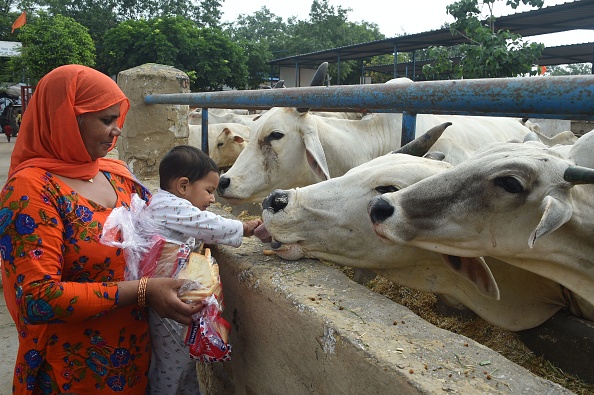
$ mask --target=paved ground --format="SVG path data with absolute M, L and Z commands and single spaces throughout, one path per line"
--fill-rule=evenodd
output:
M 15 326 L 7 310 L 3 292 L 0 292 L 0 395 L 7 395 L 11 394 L 13 368 L 18 346 L 18 340 Z M 10 143 L 7 142 L 5 137 L 1 134 L 0 139 L 0 187 L 4 185 L 7 179 L 7 174 L 10 162 L 10 156 L 17 137 L 12 137 Z M 2 289 L 0 280 L 0 290 Z

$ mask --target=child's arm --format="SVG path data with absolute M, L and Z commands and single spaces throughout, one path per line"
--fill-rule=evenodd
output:
M 178 207 L 174 210 L 169 210 L 166 215 L 157 215 L 153 217 L 158 224 L 167 230 L 175 232 L 187 237 L 193 237 L 198 241 L 202 241 L 208 244 L 223 244 L 237 247 L 241 245 L 243 234 L 243 224 L 240 220 L 229 219 L 208 211 L 202 211 L 192 206 L 188 206 Z

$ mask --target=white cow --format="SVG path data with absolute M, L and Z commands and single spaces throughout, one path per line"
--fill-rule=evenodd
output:
M 253 130 L 249 141 L 235 163 L 221 179 L 219 185 L 219 195 L 231 201 L 261 202 L 273 189 L 280 188 L 286 189 L 306 186 L 323 180 L 342 175 L 352 168 L 400 147 L 402 115 L 397 113 L 375 113 L 358 120 L 350 120 L 322 117 L 293 108 L 273 108 L 262 115 Z M 432 149 L 445 153 L 446 162 L 457 164 L 485 144 L 494 141 L 522 140 L 529 130 L 514 118 L 483 117 L 419 114 L 416 123 L 417 134 L 446 122 L 453 123 Z
M 358 120 L 362 118 L 365 114 L 364 113 L 356 112 L 339 112 L 341 111 L 333 112 L 327 112 L 311 111 L 311 113 L 319 116 L 335 118 L 344 119 Z
M 224 128 L 217 138 L 214 144 L 210 149 L 210 156 L 221 170 L 225 170 L 231 167 L 241 152 L 247 144 L 249 136 L 249 129 L 247 126 L 245 130 L 237 130 L 241 128 L 234 127 L 232 131 L 230 128 Z
M 408 188 L 373 199 L 368 208 L 375 233 L 385 240 L 418 247 L 441 253 L 470 257 L 491 256 L 559 283 L 587 302 L 590 307 L 594 304 L 594 184 L 594 169 L 585 167 L 593 165 L 594 131 L 578 139 L 567 156 L 538 142 L 515 143 L 496 143 L 478 152 L 470 159 L 446 171 L 423 180 Z M 590 310 L 585 315 L 594 320 L 594 312 Z
M 548 146 L 552 147 L 556 145 L 571 145 L 577 141 L 577 137 L 574 133 L 570 131 L 566 131 L 560 132 L 553 137 L 549 137 L 543 134 L 542 133 L 539 124 L 531 122 L 528 118 L 523 118 L 520 120 L 521 124 L 522 124 L 532 131 L 537 135 L 538 139 Z
M 235 123 L 220 123 L 209 125 L 208 131 L 209 155 L 221 169 L 231 166 L 235 161 L 245 146 L 250 133 L 250 128 L 244 125 Z M 202 128 L 198 125 L 189 125 L 189 129 L 188 144 L 200 148 L 202 147 Z
M 350 170 L 345 175 L 302 188 L 274 191 L 264 201 L 263 222 L 273 238 L 271 245 L 277 254 L 285 259 L 295 260 L 304 257 L 317 258 L 343 265 L 368 269 L 396 283 L 418 290 L 440 294 L 447 301 L 453 299 L 467 307 L 492 324 L 513 331 L 528 329 L 539 325 L 568 305 L 561 286 L 555 282 L 492 258 L 484 258 L 499 288 L 500 300 L 495 300 L 488 272 L 474 262 L 447 257 L 447 266 L 440 254 L 409 246 L 383 243 L 373 233 L 366 206 L 373 197 L 407 187 L 422 179 L 450 168 L 448 163 L 402 154 L 387 154 Z
M 254 121 L 261 115 L 259 114 L 248 114 L 246 110 L 218 109 L 208 109 L 208 119 L 209 127 L 214 124 L 223 123 L 237 123 L 248 126 L 252 126 Z M 202 109 L 199 108 L 189 113 L 188 120 L 189 125 L 202 125 Z

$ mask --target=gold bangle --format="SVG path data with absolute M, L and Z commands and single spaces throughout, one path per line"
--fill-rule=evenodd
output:
M 148 277 L 142 277 L 139 282 L 138 289 L 138 303 L 139 307 L 145 307 L 146 305 L 146 290 L 148 282 Z

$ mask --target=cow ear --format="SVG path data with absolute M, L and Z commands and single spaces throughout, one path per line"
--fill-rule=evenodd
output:
M 543 201 L 545 208 L 539 224 L 529 237 L 528 244 L 531 249 L 538 238 L 554 231 L 567 222 L 571 218 L 573 210 L 570 204 L 565 200 L 567 199 L 560 200 L 548 194 Z
M 323 147 L 316 132 L 310 132 L 303 135 L 303 140 L 305 145 L 308 164 L 317 177 L 322 181 L 330 179 L 329 171 Z
M 239 144 L 239 143 L 243 143 L 245 141 L 242 137 L 238 135 L 234 135 L 233 137 L 233 141 Z
M 454 256 L 442 254 L 441 256 L 443 261 L 456 273 L 473 283 L 479 292 L 483 295 L 492 299 L 499 300 L 500 298 L 500 293 L 496 282 L 492 274 L 490 269 L 485 262 L 483 258 L 479 257 L 474 258 Z
M 573 145 L 569 153 L 568 158 L 573 161 L 576 165 L 590 168 L 594 168 L 594 159 L 592 153 L 594 150 L 594 131 L 590 131 L 577 139 L 577 140 Z

